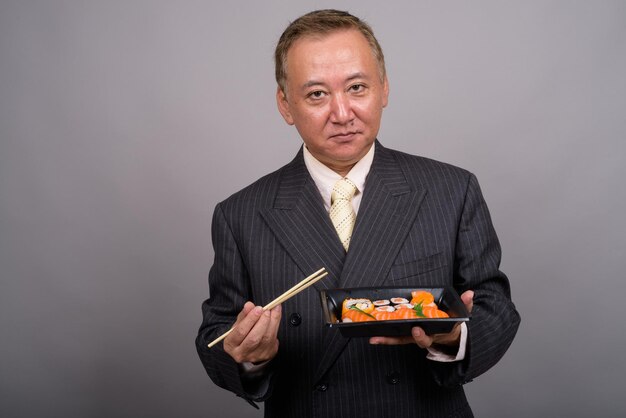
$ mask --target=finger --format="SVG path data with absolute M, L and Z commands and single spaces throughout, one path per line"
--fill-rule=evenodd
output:
M 243 320 L 245 317 L 255 306 L 252 302 L 248 301 L 244 304 L 244 305 L 242 310 L 240 312 L 237 317 L 237 321 Z
M 271 311 L 262 311 L 261 315 L 258 320 L 254 325 L 240 345 L 243 352 L 250 352 L 258 348 L 262 343 L 267 342 L 268 338 L 266 337 L 271 319 Z
M 277 338 L 277 334 L 280 321 L 281 313 L 281 309 L 278 304 L 277 306 L 270 310 L 264 312 L 264 316 L 263 320 L 268 319 L 267 325 L 261 338 L 258 345 L 262 349 L 271 351 Z
M 435 334 L 431 336 L 433 345 L 434 344 L 446 345 L 451 346 L 458 346 L 460 340 L 461 328 L 460 323 L 457 323 L 449 333 Z
M 282 315 L 282 309 L 281 305 L 278 305 L 271 310 L 270 313 L 269 323 L 260 343 L 258 347 L 258 355 L 262 356 L 262 360 L 272 359 L 278 351 L 279 342 L 277 337 Z
M 474 292 L 471 290 L 470 290 L 463 292 L 461 295 L 461 299 L 469 313 L 470 311 L 471 313 L 473 306 L 473 302 Z
M 270 323 L 268 330 L 271 336 L 276 337 L 278 333 L 279 328 L 282 315 L 282 309 L 281 305 L 278 305 L 271 310 Z
M 234 322 L 233 327 L 243 320 L 255 306 L 252 302 L 248 301 L 244 304 L 244 305 L 242 309 L 237 316 L 236 319 L 235 324 Z
M 224 343 L 234 346 L 239 346 L 247 336 L 261 317 L 263 313 L 262 307 L 251 304 L 251 308 L 247 302 L 243 309 L 233 327 L 233 331 L 226 338 Z
M 398 345 L 411 344 L 415 342 L 411 336 L 401 336 L 399 337 L 370 337 L 369 343 L 373 345 Z
M 418 327 L 412 327 L 412 336 L 413 340 L 419 347 L 424 348 L 429 348 L 433 342 L 433 338 L 427 335 L 422 328 Z

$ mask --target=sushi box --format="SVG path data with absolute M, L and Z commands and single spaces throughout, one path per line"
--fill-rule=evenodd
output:
M 361 288 L 349 288 L 320 290 L 320 296 L 324 318 L 327 326 L 332 328 L 337 327 L 344 337 L 398 336 L 404 336 L 411 335 L 411 329 L 416 326 L 420 327 L 429 335 L 450 332 L 456 323 L 469 321 L 470 315 L 458 294 L 452 287 L 421 288 L 417 287 L 410 288 L 402 287 L 365 287 Z M 432 293 L 437 306 L 448 314 L 450 318 L 423 318 L 358 322 L 341 322 L 341 316 L 343 301 L 349 298 L 365 298 L 373 301 L 397 298 L 411 299 L 411 291 L 422 290 Z

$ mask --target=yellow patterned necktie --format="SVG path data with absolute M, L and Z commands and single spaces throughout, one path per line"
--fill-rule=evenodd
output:
M 355 223 L 356 217 L 351 200 L 357 190 L 356 185 L 346 177 L 336 182 L 331 193 L 331 200 L 330 217 L 345 250 L 348 251 L 353 228 Z

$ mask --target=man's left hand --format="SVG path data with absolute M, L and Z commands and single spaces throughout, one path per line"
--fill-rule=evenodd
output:
M 412 327 L 412 336 L 392 337 L 373 337 L 369 339 L 370 344 L 389 345 L 412 344 L 416 344 L 420 347 L 425 349 L 430 347 L 434 344 L 454 347 L 458 347 L 460 338 L 460 323 L 457 323 L 450 333 L 427 335 L 421 327 Z M 474 292 L 469 290 L 461 294 L 461 299 L 469 312 L 471 312 L 473 305 L 473 300 Z

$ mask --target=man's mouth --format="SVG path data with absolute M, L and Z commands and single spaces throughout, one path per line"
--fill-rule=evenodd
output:
M 347 132 L 341 132 L 330 136 L 331 139 L 340 140 L 345 140 L 353 138 L 354 136 L 358 134 L 358 131 L 351 131 Z

